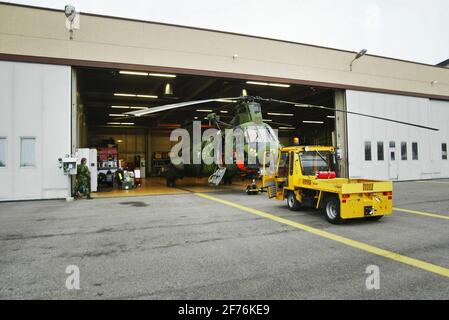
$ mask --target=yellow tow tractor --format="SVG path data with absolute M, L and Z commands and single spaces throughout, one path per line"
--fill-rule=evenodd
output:
M 335 224 L 340 223 L 347 219 L 360 218 L 371 220 L 378 220 L 384 216 L 392 213 L 392 182 L 361 179 L 336 178 L 337 164 L 335 151 L 333 147 L 323 146 L 294 146 L 280 148 L 278 153 L 268 153 L 264 156 L 262 172 L 262 187 L 267 190 L 269 198 L 275 198 L 279 200 L 287 199 L 287 205 L 290 210 L 298 210 L 304 207 L 309 207 L 317 209 L 324 209 L 328 221 Z

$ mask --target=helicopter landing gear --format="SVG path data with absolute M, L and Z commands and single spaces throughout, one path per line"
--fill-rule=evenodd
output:
M 176 185 L 176 179 L 166 179 L 166 183 L 167 187 L 169 187 L 174 188 Z
M 226 185 L 231 185 L 232 183 L 232 178 L 228 177 L 224 177 L 226 178 L 223 178 L 223 184 Z

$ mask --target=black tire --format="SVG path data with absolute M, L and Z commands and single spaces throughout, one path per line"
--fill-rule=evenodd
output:
M 301 203 L 297 200 L 295 195 L 294 192 L 289 191 L 287 195 L 287 205 L 290 210 L 295 211 L 299 210 L 301 207 Z
M 339 224 L 343 222 L 342 218 L 341 217 L 340 206 L 340 202 L 338 198 L 336 197 L 329 197 L 328 199 L 327 197 L 324 207 L 324 209 L 327 221 L 333 224 Z
M 372 221 L 379 221 L 383 216 L 384 215 L 381 215 L 377 216 L 365 217 L 365 220 Z

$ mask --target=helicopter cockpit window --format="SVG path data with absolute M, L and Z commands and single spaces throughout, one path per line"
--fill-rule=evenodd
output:
M 251 120 L 248 113 L 247 109 L 244 107 L 239 107 L 236 111 L 237 114 L 240 122 L 242 123 L 249 122 Z
M 245 137 L 248 143 L 272 143 L 277 141 L 277 137 L 275 135 L 273 131 L 270 127 L 260 126 L 250 126 L 245 129 Z
M 261 112 L 261 108 L 260 104 L 252 104 L 250 107 L 253 112 L 255 113 L 259 113 Z

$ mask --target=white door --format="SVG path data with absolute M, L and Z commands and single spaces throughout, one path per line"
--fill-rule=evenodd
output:
M 389 150 L 388 156 L 389 170 L 389 179 L 392 180 L 398 180 L 398 160 L 396 152 L 396 145 L 394 141 L 390 141 L 388 150 Z
M 89 159 L 88 157 L 89 164 L 89 168 L 91 176 L 91 192 L 97 192 L 98 184 L 98 180 L 97 157 L 97 149 L 90 149 L 89 152 Z

